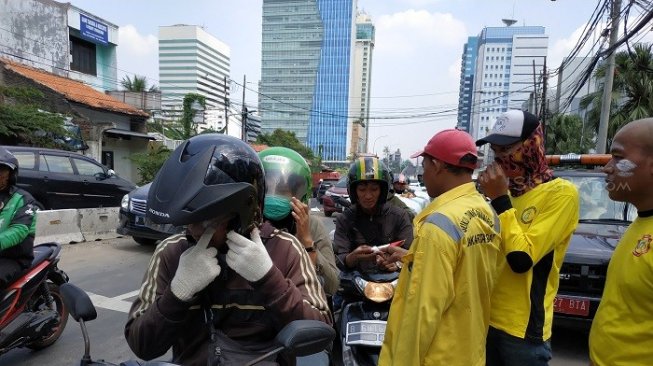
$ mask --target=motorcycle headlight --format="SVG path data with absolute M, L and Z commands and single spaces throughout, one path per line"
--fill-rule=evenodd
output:
M 357 287 L 362 291 L 366 298 L 370 300 L 375 302 L 380 303 L 390 300 L 394 294 L 394 288 L 396 281 L 391 282 L 393 283 L 382 283 L 370 282 L 363 279 L 358 276 L 355 280 Z
M 125 194 L 122 199 L 121 202 L 121 208 L 126 211 L 130 210 L 129 209 L 129 195 L 127 194 Z

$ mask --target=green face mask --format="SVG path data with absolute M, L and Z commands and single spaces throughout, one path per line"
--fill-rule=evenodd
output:
M 264 204 L 264 216 L 272 220 L 278 221 L 284 218 L 291 213 L 291 206 L 290 199 L 284 196 L 269 195 L 265 197 Z

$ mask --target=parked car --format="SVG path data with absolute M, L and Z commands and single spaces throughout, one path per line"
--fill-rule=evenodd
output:
M 619 239 L 637 214 L 635 208 L 629 204 L 610 200 L 605 187 L 605 174 L 598 169 L 592 169 L 592 165 L 601 166 L 609 159 L 609 155 L 593 155 L 591 164 L 582 168 L 564 169 L 554 169 L 555 176 L 568 180 L 575 184 L 579 191 L 580 207 L 579 224 L 573 235 L 560 271 L 559 288 L 554 304 L 554 325 L 558 326 L 588 329 L 598 307 L 605 284 L 608 264 Z M 562 162 L 558 161 L 556 165 L 578 164 L 582 156 L 568 156 Z
M 323 209 L 325 216 L 330 217 L 335 212 L 342 212 L 343 208 L 341 204 L 334 201 L 333 197 L 338 196 L 347 199 L 349 198 L 347 187 L 348 178 L 345 176 L 339 180 L 333 185 L 327 189 L 325 193 L 322 197 L 322 201 Z
M 120 235 L 132 236 L 133 240 L 141 245 L 154 245 L 158 240 L 162 240 L 171 235 L 182 232 L 185 228 L 168 225 L 162 225 L 150 223 L 146 223 L 145 218 L 147 207 L 147 199 L 151 182 L 135 189 L 124 196 L 121 203 L 119 213 L 119 225 L 116 231 Z
M 17 181 L 17 185 L 27 191 L 34 197 L 41 209 L 70 209 L 104 207 L 118 207 L 124 195 L 134 189 L 137 185 L 116 175 L 114 171 L 106 167 L 90 157 L 70 151 L 31 147 L 16 146 L 3 146 L 14 154 L 19 162 L 19 171 Z
M 323 197 L 328 189 L 334 185 L 340 180 L 336 179 L 324 179 L 320 181 L 320 182 L 317 189 L 317 198 L 319 203 L 322 204 L 323 202 Z

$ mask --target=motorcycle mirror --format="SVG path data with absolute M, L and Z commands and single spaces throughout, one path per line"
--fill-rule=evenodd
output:
M 81 320 L 86 321 L 90 321 L 97 318 L 97 312 L 92 302 L 86 292 L 74 285 L 69 283 L 66 283 L 60 286 L 60 291 L 65 305 L 69 311 L 70 315 L 78 322 Z
M 255 364 L 276 353 L 282 352 L 290 358 L 295 357 L 300 357 L 318 353 L 326 349 L 330 348 L 335 337 L 335 330 L 330 326 L 323 322 L 315 320 L 296 320 L 286 325 L 277 335 L 275 339 L 280 347 L 248 363 L 247 366 Z

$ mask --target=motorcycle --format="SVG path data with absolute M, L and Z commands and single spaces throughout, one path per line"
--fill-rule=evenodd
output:
M 61 296 L 60 287 L 68 281 L 68 275 L 57 267 L 60 257 L 61 246 L 57 243 L 52 242 L 34 246 L 34 258 L 29 269 L 0 294 L 0 355 L 18 347 L 26 347 L 36 350 L 45 348 L 53 344 L 61 335 L 66 325 L 68 317 L 68 311 Z
M 342 300 L 342 305 L 336 313 L 336 329 L 339 337 L 337 343 L 340 347 L 340 352 L 342 356 L 342 365 L 349 366 L 377 365 L 380 352 L 383 341 L 390 307 L 399 276 L 399 272 L 369 272 L 349 271 L 340 273 L 340 280 Z
M 323 358 L 324 350 L 330 347 L 335 337 L 335 330 L 325 323 L 314 320 L 296 320 L 286 325 L 277 335 L 275 339 L 277 347 L 258 358 L 249 362 L 246 366 L 255 365 L 271 356 L 278 355 L 283 355 L 285 359 L 297 358 L 297 365 L 317 365 Z M 73 319 L 80 324 L 84 342 L 84 354 L 80 362 L 80 366 L 178 366 L 173 363 L 162 361 L 151 361 L 143 362 L 131 360 L 117 364 L 110 363 L 103 360 L 92 360 L 90 353 L 90 340 L 85 323 L 97 318 L 97 313 L 95 308 L 86 292 L 72 284 L 68 283 L 61 286 L 61 292 L 64 302 L 67 306 Z

